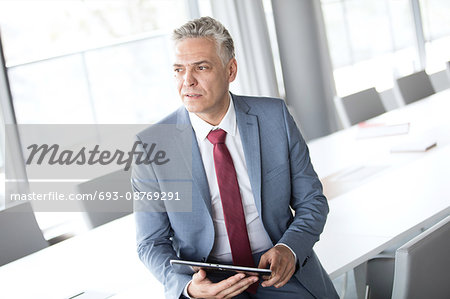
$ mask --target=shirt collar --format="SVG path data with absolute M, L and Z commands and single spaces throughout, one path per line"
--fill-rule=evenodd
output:
M 226 113 L 221 122 L 217 126 L 213 126 L 200 118 L 194 113 L 189 112 L 189 117 L 193 128 L 199 140 L 204 140 L 207 136 L 211 130 L 222 129 L 232 136 L 235 136 L 237 127 L 236 116 L 233 100 L 229 93 L 229 98 L 230 100 L 228 109 Z

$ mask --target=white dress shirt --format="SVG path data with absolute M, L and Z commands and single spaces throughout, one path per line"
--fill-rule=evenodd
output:
M 219 262 L 226 263 L 232 263 L 231 249 L 226 229 L 217 179 L 214 166 L 213 147 L 212 143 L 206 138 L 211 130 L 222 129 L 227 132 L 225 143 L 230 153 L 235 168 L 244 211 L 248 234 L 251 248 L 253 254 L 272 248 L 273 245 L 267 233 L 259 216 L 255 203 L 248 174 L 242 143 L 237 124 L 236 114 L 231 95 L 230 96 L 230 103 L 226 114 L 218 126 L 213 126 L 201 119 L 194 113 L 189 113 L 191 124 L 195 132 L 198 145 L 201 155 L 210 191 L 212 208 L 212 215 L 215 232 L 215 238 L 213 247 L 209 257 Z M 191 281 L 187 283 L 183 293 L 186 297 L 191 298 L 186 291 Z M 297 261 L 296 255 L 290 247 L 282 242 L 275 245 L 283 245 L 290 249 Z
M 217 179 L 215 171 L 213 152 L 213 146 L 207 138 L 209 131 L 220 128 L 227 132 L 225 143 L 231 155 L 235 169 L 239 186 L 252 253 L 260 252 L 271 248 L 273 245 L 264 227 L 260 218 L 256 207 L 245 160 L 243 148 L 239 131 L 237 125 L 235 110 L 231 96 L 230 97 L 230 104 L 226 114 L 218 126 L 213 126 L 203 120 L 193 113 L 189 113 L 190 120 L 195 132 L 204 167 L 208 182 L 211 199 L 213 224 L 214 222 L 215 235 L 214 246 L 209 256 L 215 260 L 228 263 L 232 262 L 231 250 L 226 229 Z

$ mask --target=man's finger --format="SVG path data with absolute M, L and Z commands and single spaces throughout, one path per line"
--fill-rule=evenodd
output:
M 271 269 L 272 271 L 272 275 L 269 280 L 264 281 L 261 285 L 264 287 L 268 287 L 273 285 L 279 281 L 281 277 L 281 273 L 276 269 Z
M 283 286 L 287 283 L 288 283 L 294 272 L 292 269 L 285 278 L 278 283 L 274 285 L 277 288 L 279 288 Z
M 218 294 L 223 291 L 229 288 L 233 288 L 236 284 L 245 278 L 245 274 L 241 273 L 235 275 L 212 285 L 211 288 L 214 294 Z
M 201 269 L 193 275 L 193 280 L 197 282 L 199 282 L 205 279 L 206 277 L 206 272 L 202 269 Z
M 278 281 L 274 283 L 275 286 L 281 282 L 285 281 L 288 276 L 289 276 L 291 268 L 291 265 L 288 263 L 284 263 L 282 262 L 279 267 L 279 277 Z
M 226 289 L 216 295 L 226 298 L 231 298 L 243 292 L 244 291 L 251 285 L 259 280 L 257 276 L 249 276 L 235 284 L 231 287 Z
M 199 297 L 203 298 L 216 297 L 218 293 L 223 291 L 226 289 L 232 287 L 246 276 L 243 274 L 238 274 L 221 281 L 217 283 L 213 283 L 206 277 L 206 273 L 195 273 L 192 282 L 189 286 L 195 288 L 193 291 L 188 289 L 188 293 L 193 297 Z M 202 279 L 203 275 L 205 277 Z
M 277 288 L 279 288 L 283 286 L 289 281 L 293 274 L 295 269 L 294 267 L 287 267 L 284 273 L 278 282 L 273 285 Z
M 199 271 L 195 273 L 192 277 L 192 281 L 188 284 L 188 288 L 187 290 L 191 297 L 199 297 L 203 295 L 205 287 L 208 288 L 211 284 L 212 286 L 212 282 L 207 278 L 206 273 L 204 270 L 200 269 Z
M 258 268 L 265 269 L 266 269 L 269 264 L 269 259 L 267 253 L 267 251 L 265 254 L 261 256 L 259 263 Z
M 275 254 L 272 258 L 271 256 L 270 270 L 272 271 L 272 274 L 270 278 L 262 283 L 261 285 L 264 287 L 272 286 L 274 284 L 279 281 L 280 277 L 281 277 L 279 261 L 277 256 Z
M 273 273 L 272 277 L 270 279 L 263 282 L 262 283 L 261 285 L 264 287 L 269 287 L 273 285 L 279 281 L 280 277 L 280 275 L 276 273 Z
M 284 272 L 288 271 L 287 266 L 288 268 L 288 264 L 282 262 L 282 260 L 277 256 L 275 256 L 272 261 L 270 269 L 272 270 L 272 275 L 270 279 L 262 283 L 262 287 L 267 287 L 272 286 L 278 283 L 283 280 L 287 274 Z

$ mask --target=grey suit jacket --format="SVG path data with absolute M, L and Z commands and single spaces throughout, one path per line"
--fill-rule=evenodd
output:
M 235 107 L 238 127 L 241 137 L 249 176 L 256 206 L 266 231 L 274 244 L 280 242 L 288 245 L 297 255 L 298 269 L 293 276 L 317 298 L 338 298 L 333 286 L 312 249 L 323 229 L 328 211 L 327 201 L 322 192 L 322 186 L 311 164 L 307 146 L 283 101 L 279 99 L 248 97 L 232 95 Z M 162 124 L 172 124 L 176 127 L 166 139 L 173 141 L 168 146 L 178 149 L 188 162 L 177 165 L 177 172 L 186 172 L 190 176 L 187 180 L 192 187 L 192 212 L 174 212 L 168 209 L 157 212 L 140 211 L 135 213 L 137 228 L 138 253 L 141 259 L 150 270 L 164 285 L 167 298 L 179 298 L 192 275 L 176 273 L 169 263 L 169 259 L 182 259 L 198 261 L 206 261 L 214 243 L 214 229 L 211 214 L 210 194 L 202 161 L 195 136 L 186 109 L 182 107 L 160 122 Z M 134 191 L 168 191 L 175 185 L 169 183 L 172 170 L 168 171 L 150 164 L 134 166 L 132 176 L 132 182 Z M 145 143 L 152 143 L 154 132 L 151 127 L 138 134 L 138 139 Z M 291 208 L 296 212 L 293 216 Z

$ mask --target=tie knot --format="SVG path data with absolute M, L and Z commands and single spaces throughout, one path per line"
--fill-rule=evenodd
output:
M 214 130 L 210 131 L 207 137 L 208 139 L 213 145 L 218 144 L 224 144 L 225 142 L 227 132 L 221 129 L 216 129 L 218 130 Z

